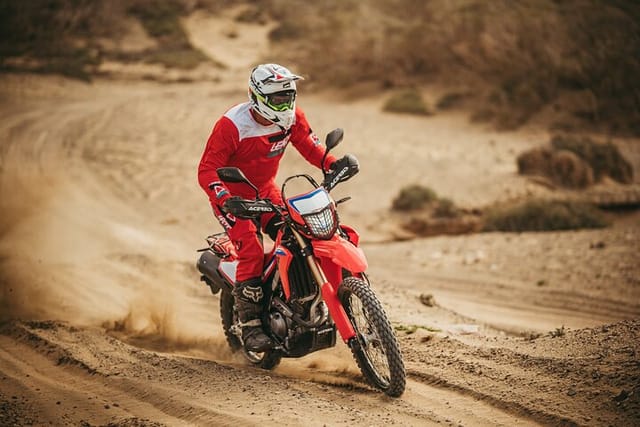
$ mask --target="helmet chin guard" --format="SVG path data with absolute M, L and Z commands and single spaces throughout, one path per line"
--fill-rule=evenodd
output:
M 287 130 L 294 124 L 295 116 L 296 80 L 302 80 L 302 77 L 294 74 L 286 68 L 277 64 L 261 64 L 253 69 L 249 81 L 249 96 L 253 109 L 261 116 L 285 130 Z

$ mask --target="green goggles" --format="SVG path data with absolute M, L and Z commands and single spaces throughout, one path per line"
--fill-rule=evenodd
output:
M 259 97 L 263 102 L 269 106 L 272 110 L 277 111 L 285 111 L 293 108 L 296 96 L 296 90 L 287 90 L 273 93 L 265 95 L 265 97 Z

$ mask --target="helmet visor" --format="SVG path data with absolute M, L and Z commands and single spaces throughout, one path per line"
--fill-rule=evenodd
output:
M 285 111 L 293 108 L 296 96 L 296 90 L 286 90 L 288 91 L 283 91 L 267 94 L 265 98 L 265 102 L 269 107 L 275 111 Z

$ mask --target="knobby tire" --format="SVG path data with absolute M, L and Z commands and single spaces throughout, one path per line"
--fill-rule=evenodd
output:
M 357 336 L 350 340 L 349 345 L 356 361 L 361 371 L 370 384 L 392 397 L 398 397 L 404 392 L 406 383 L 406 374 L 400 349 L 392 327 L 378 299 L 373 291 L 365 281 L 356 277 L 348 277 L 343 280 L 339 289 L 340 299 L 351 321 Z
M 233 353 L 241 351 L 243 355 L 250 363 L 263 369 L 270 370 L 274 368 L 281 362 L 282 355 L 278 350 L 272 350 L 261 353 L 252 352 L 245 350 L 242 342 L 231 330 L 232 326 L 237 322 L 237 314 L 234 307 L 234 298 L 231 292 L 223 287 L 220 297 L 220 312 L 223 329 L 228 343 Z

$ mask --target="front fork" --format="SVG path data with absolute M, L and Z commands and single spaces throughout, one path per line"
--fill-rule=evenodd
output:
M 311 252 L 305 250 L 309 245 L 297 231 L 292 228 L 293 234 L 300 248 L 304 248 L 305 258 L 312 274 L 317 283 L 320 285 L 322 298 L 327 305 L 330 314 L 345 344 L 356 335 L 350 320 L 341 302 L 338 297 L 338 290 L 334 288 L 333 284 L 327 280 L 326 276 Z M 318 300 L 313 303 L 319 302 L 319 298 Z

